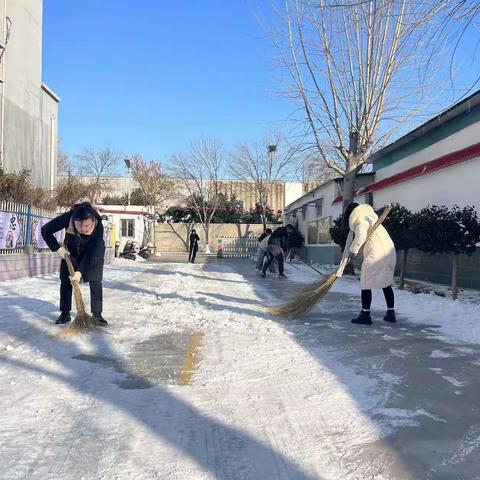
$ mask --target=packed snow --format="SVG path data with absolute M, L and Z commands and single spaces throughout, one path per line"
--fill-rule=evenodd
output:
M 0 407 L 1 411 L 0 448 L 1 476 L 10 480 L 27 478 L 42 479 L 355 479 L 410 478 L 402 457 L 383 438 L 402 428 L 414 428 L 424 419 L 440 424 L 446 420 L 424 408 L 399 409 L 387 406 L 403 378 L 382 371 L 382 365 L 373 363 L 364 375 L 340 360 L 339 354 L 330 348 L 323 350 L 310 339 L 298 340 L 306 328 L 319 329 L 319 325 L 281 323 L 266 313 L 256 286 L 224 263 L 209 270 L 200 265 L 136 263 L 118 259 L 105 270 L 105 317 L 111 324 L 106 330 L 62 341 L 54 335 L 62 328 L 54 325 L 59 285 L 56 275 L 0 283 Z M 445 299 L 398 292 L 398 311 L 410 321 L 420 321 L 418 310 L 425 309 L 429 317 L 421 322 L 438 325 L 445 336 L 456 340 L 480 338 L 472 318 L 479 315 L 477 307 Z M 199 363 L 188 386 L 179 386 L 176 371 L 162 380 L 147 356 L 132 360 L 138 346 L 157 338 L 178 338 L 200 332 Z M 358 280 L 342 279 L 334 285 L 335 292 L 358 295 Z M 307 267 L 288 267 L 289 281 L 309 280 Z M 449 329 L 447 317 L 461 323 L 460 329 Z M 456 388 L 462 387 L 462 381 L 443 375 Z M 88 285 L 82 289 L 88 306 Z M 129 379 L 135 387 L 121 387 Z M 443 354 L 431 352 L 433 357 L 443 358 Z M 380 308 L 381 298 L 377 297 L 374 304 Z M 385 330 L 381 335 L 396 338 Z M 348 335 L 358 337 L 358 329 Z M 462 317 L 468 309 L 470 318 Z
M 458 299 L 454 301 L 448 295 L 440 296 L 433 293 L 413 293 L 406 290 L 395 289 L 395 303 L 397 315 L 414 323 L 436 327 L 445 340 L 455 343 L 463 342 L 480 344 L 480 293 L 472 290 L 466 290 L 461 292 Z M 308 265 L 298 263 L 287 267 L 289 280 L 301 283 L 310 283 L 323 278 Z M 360 291 L 359 275 L 354 276 L 345 276 L 337 280 L 332 288 L 331 292 L 343 293 L 359 297 Z M 372 309 L 385 310 L 385 303 L 382 292 L 378 290 L 373 292 Z M 335 266 L 314 266 L 326 276 L 336 270 Z M 445 291 L 446 287 L 436 286 L 435 291 Z

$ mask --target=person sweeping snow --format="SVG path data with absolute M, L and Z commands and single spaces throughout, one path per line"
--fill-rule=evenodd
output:
M 58 254 L 62 259 L 60 266 L 60 307 L 61 313 L 55 323 L 62 324 L 69 322 L 71 318 L 70 312 L 72 305 L 72 283 L 78 283 L 82 279 L 90 284 L 91 302 L 91 310 L 96 325 L 104 326 L 108 324 L 102 316 L 103 302 L 103 291 L 102 286 L 105 246 L 103 235 L 103 227 L 101 218 L 97 211 L 87 201 L 73 206 L 71 210 L 51 220 L 41 228 L 41 234 L 50 249 Z M 66 230 L 64 244 L 60 245 L 53 234 L 64 229 Z M 66 261 L 68 255 L 75 270 L 74 274 L 70 276 Z
M 294 231 L 294 227 L 288 223 L 286 226 L 277 228 L 271 235 L 260 242 L 260 246 L 267 251 L 268 258 L 262 269 L 262 275 L 265 279 L 267 269 L 269 268 L 274 259 L 276 259 L 278 265 L 279 273 L 278 277 L 282 279 L 287 278 L 284 273 L 284 261 L 283 257 L 286 253 L 288 249 L 288 236 Z
M 344 222 L 350 229 L 343 254 L 349 256 L 353 262 L 363 244 L 363 260 L 360 279 L 362 308 L 358 317 L 352 319 L 352 323 L 368 325 L 372 324 L 370 309 L 372 298 L 372 289 L 382 289 L 386 300 L 387 309 L 383 319 L 388 322 L 396 322 L 394 306 L 394 295 L 392 287 L 396 262 L 396 253 L 394 244 L 385 228 L 381 225 L 374 231 L 370 239 L 364 244 L 369 230 L 379 218 L 370 205 L 364 204 L 351 203 L 346 209 L 344 215 Z

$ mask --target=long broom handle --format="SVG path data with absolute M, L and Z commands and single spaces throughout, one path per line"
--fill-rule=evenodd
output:
M 375 223 L 369 230 L 366 238 L 359 250 L 359 254 L 363 249 L 372 236 L 375 231 L 384 221 L 392 209 L 394 204 L 389 204 L 384 207 L 382 214 L 380 215 Z M 345 256 L 341 261 L 340 265 L 336 273 L 336 277 L 341 277 L 346 266 L 349 262 L 349 257 Z
M 72 282 L 73 288 L 75 301 L 77 309 L 77 315 L 85 315 L 85 308 L 80 288 L 78 282 L 74 281 Z M 75 271 L 69 255 L 68 253 L 64 258 L 66 262 L 70 276 L 72 277 L 74 275 Z
M 312 269 L 316 272 L 323 276 L 324 274 L 319 270 L 314 267 L 303 260 L 299 255 L 295 253 L 293 257 L 299 259 L 302 263 Z M 294 265 L 290 263 L 290 265 L 294 266 Z M 295 268 L 297 268 L 296 266 Z

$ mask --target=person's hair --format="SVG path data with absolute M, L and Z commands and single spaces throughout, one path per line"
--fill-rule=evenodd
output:
M 272 229 L 271 228 L 267 228 L 265 231 L 265 233 L 270 233 L 271 234 L 272 233 Z
M 290 224 L 288 224 L 284 226 L 286 227 L 284 228 L 294 230 L 294 227 Z
M 191 233 L 193 233 L 191 234 L 196 233 L 196 230 L 194 229 L 193 228 Z
M 78 207 L 74 208 L 72 216 L 74 221 L 83 221 L 88 219 L 95 220 L 96 217 L 95 212 L 93 208 L 90 204 L 86 203 L 82 204 L 81 203 Z
M 360 205 L 359 204 L 355 202 L 351 202 L 346 208 L 344 212 L 343 218 L 344 226 L 347 227 L 349 226 L 349 219 L 351 214 L 356 207 Z

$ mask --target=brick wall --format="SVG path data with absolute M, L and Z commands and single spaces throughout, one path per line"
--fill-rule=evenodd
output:
M 60 259 L 56 254 L 49 252 L 42 252 L 29 254 L 25 253 L 0 255 L 0 281 L 10 280 L 27 277 L 32 277 L 59 272 Z M 113 251 L 109 247 L 106 252 L 105 261 L 106 264 L 110 263 L 113 257 Z

